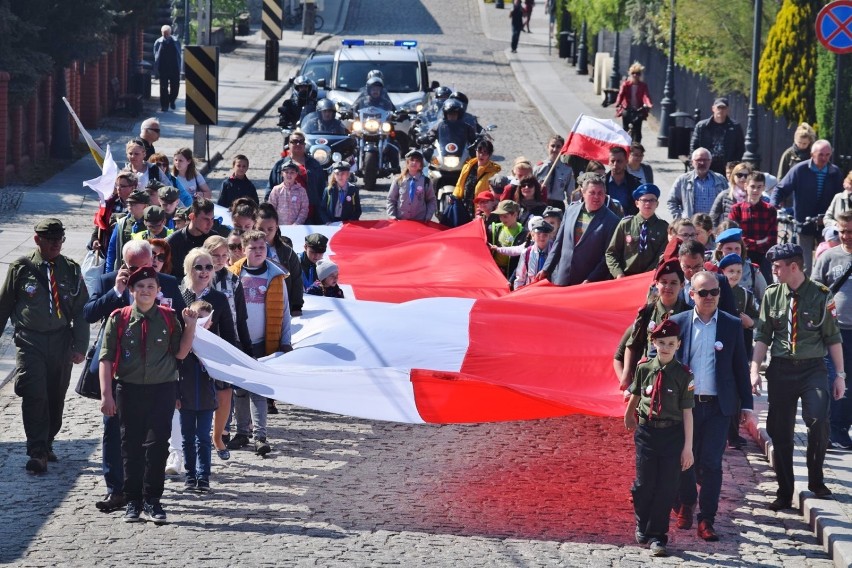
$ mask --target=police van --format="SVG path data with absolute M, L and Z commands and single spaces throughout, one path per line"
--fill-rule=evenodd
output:
M 428 72 L 429 62 L 415 40 L 349 39 L 343 39 L 341 47 L 335 53 L 331 77 L 325 86 L 328 98 L 351 107 L 365 85 L 368 73 L 375 69 L 381 71 L 385 88 L 397 110 L 405 109 L 412 114 L 419 112 L 427 102 L 431 90 L 439 86 L 437 82 L 429 83 Z

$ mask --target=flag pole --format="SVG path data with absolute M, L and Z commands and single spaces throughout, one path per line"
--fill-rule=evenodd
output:
M 78 116 L 73 109 L 66 97 L 62 97 L 62 99 L 68 109 L 71 116 L 74 120 L 90 151 L 98 166 L 102 168 L 104 160 L 104 152 L 94 140 L 82 124 Z

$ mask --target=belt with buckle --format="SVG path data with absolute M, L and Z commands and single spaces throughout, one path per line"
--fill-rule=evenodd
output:
M 820 363 L 823 361 L 823 358 L 814 358 L 796 359 L 784 357 L 776 357 L 772 359 L 773 362 L 777 361 L 778 365 L 799 366 L 805 366 Z
M 656 429 L 667 428 L 677 425 L 680 422 L 673 420 L 656 420 L 658 419 L 650 420 L 640 416 L 639 421 L 640 425 L 641 425 Z
M 695 401 L 699 403 L 707 403 L 714 402 L 718 399 L 717 395 L 707 395 L 695 394 Z

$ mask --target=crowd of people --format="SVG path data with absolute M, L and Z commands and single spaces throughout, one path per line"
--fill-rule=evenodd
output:
M 462 169 L 452 197 L 474 222 L 483 223 L 495 266 L 515 291 L 545 278 L 559 287 L 653 273 L 653 288 L 615 353 L 614 366 L 618 383 L 628 400 L 624 424 L 636 433 L 637 475 L 633 488 L 637 542 L 650 544 L 653 554 L 666 554 L 669 510 L 676 508 L 678 528 L 691 528 L 698 507 L 698 535 L 708 541 L 718 540 L 714 524 L 721 484 L 721 460 L 725 446 L 742 447 L 739 429 L 763 383 L 759 372 L 768 352 L 769 428 L 780 486 L 771 508 L 779 511 L 792 505 L 792 432 L 799 397 L 808 429 L 809 488 L 820 498 L 830 494 L 821 472 L 827 446 L 852 450 L 844 358 L 852 342 L 852 226 L 852 173 L 844 178 L 831 161 L 831 145 L 803 125 L 777 179 L 743 162 L 728 162 L 718 174 L 715 154 L 702 146 L 691 152 L 692 169 L 675 180 L 667 200 L 671 224 L 656 215 L 661 195 L 640 143 L 609 149 L 607 164 L 560 155 L 564 141 L 559 135 L 548 138 L 538 163 L 519 155 L 505 177 L 493 159 L 493 142 L 483 138 Z M 230 211 L 230 227 L 214 217 L 213 191 L 196 168 L 191 150 L 181 147 L 171 159 L 155 150 L 161 126 L 152 118 L 143 121 L 140 136 L 126 143 L 127 165 L 116 177 L 113 195 L 96 215 L 90 248 L 104 254 L 104 270 L 90 290 L 81 285 L 81 267 L 61 254 L 65 231 L 60 219 L 46 219 L 35 225 L 36 252 L 13 263 L 0 294 L 0 328 L 11 318 L 19 341 L 15 392 L 22 397 L 29 471 L 42 474 L 57 457 L 51 445 L 59 429 L 72 363 L 82 362 L 89 345 L 89 324 L 102 325 L 95 341 L 103 417 L 102 456 L 106 495 L 94 505 L 106 512 L 124 509 L 124 521 L 167 522 L 161 502 L 166 474 L 183 475 L 186 491 L 210 491 L 212 458 L 231 460 L 231 451 L 249 447 L 262 457 L 273 450 L 268 435 L 268 414 L 279 412 L 273 400 L 214 379 L 190 350 L 195 326 L 199 324 L 253 358 L 292 350 L 292 318 L 301 315 L 305 294 L 342 298 L 337 264 L 324 257 L 329 239 L 317 232 L 296 244 L 281 234 L 280 225 L 333 223 L 361 218 L 360 194 L 347 162 L 336 162 L 328 173 L 306 153 L 304 133 L 292 131 L 283 157 L 272 167 L 263 197 L 248 176 L 249 157 L 236 154 L 216 201 Z M 408 151 L 387 195 L 387 218 L 428 222 L 441 215 L 422 152 Z M 799 243 L 779 242 L 777 211 L 790 198 Z

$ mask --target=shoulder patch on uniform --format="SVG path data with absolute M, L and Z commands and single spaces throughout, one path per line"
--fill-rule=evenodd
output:
M 779 283 L 772 283 L 768 285 L 766 289 L 767 291 L 778 288 L 778 287 L 782 285 Z
M 830 293 L 830 289 L 822 283 L 817 281 L 813 281 L 820 290 L 825 293 Z
M 830 313 L 835 319 L 837 316 L 836 304 L 834 299 L 832 298 L 827 302 L 826 307 L 826 312 Z
M 687 390 L 690 391 L 694 391 L 695 387 L 695 383 L 694 379 L 690 381 L 687 387 Z

